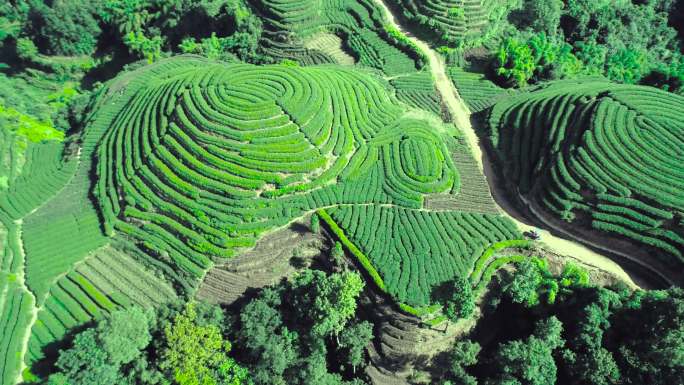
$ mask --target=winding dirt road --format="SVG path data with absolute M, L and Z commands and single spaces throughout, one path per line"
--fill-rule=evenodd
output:
M 486 152 L 482 150 L 480 141 L 471 123 L 470 117 L 471 113 L 448 76 L 443 58 L 425 42 L 417 38 L 403 27 L 399 22 L 384 0 L 375 0 L 376 4 L 384 11 L 387 20 L 397 29 L 407 36 L 428 58 L 429 69 L 435 82 L 435 86 L 447 108 L 456 126 L 463 134 L 481 172 L 485 175 L 500 212 L 515 223 L 521 232 L 534 230 L 540 234 L 542 242 L 547 249 L 557 254 L 571 257 L 585 264 L 612 273 L 633 287 L 637 287 L 628 274 L 614 261 L 586 247 L 579 243 L 558 237 L 545 230 L 541 230 L 532 225 L 522 221 L 523 216 L 518 213 L 516 209 L 506 203 L 506 199 L 497 199 L 505 194 L 492 179 L 494 174 L 491 163 L 487 157 Z

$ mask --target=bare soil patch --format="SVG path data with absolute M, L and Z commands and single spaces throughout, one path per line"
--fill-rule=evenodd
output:
M 258 241 L 255 247 L 239 255 L 223 264 L 215 266 L 208 271 L 196 294 L 197 298 L 214 303 L 231 304 L 241 297 L 250 289 L 258 289 L 268 285 L 274 284 L 284 277 L 289 277 L 298 270 L 310 266 L 314 258 L 326 255 L 330 245 L 329 240 L 322 235 L 312 233 L 308 227 L 308 217 L 268 234 Z
M 304 41 L 304 46 L 309 49 L 313 49 L 318 50 L 334 58 L 337 63 L 343 65 L 355 65 L 355 58 L 345 51 L 342 39 L 334 34 L 326 32 L 321 32 Z

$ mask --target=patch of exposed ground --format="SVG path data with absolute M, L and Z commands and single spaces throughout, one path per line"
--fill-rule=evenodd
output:
M 368 316 L 374 323 L 375 339 L 368 349 L 370 364 L 365 370 L 373 385 L 403 385 L 426 382 L 431 384 L 433 379 L 440 378 L 449 367 L 444 361 L 455 340 L 464 335 L 474 327 L 477 317 L 456 324 L 445 322 L 437 326 L 431 327 L 421 322 L 419 318 L 405 314 L 397 310 L 396 306 L 386 297 L 367 291 L 368 295 L 364 299 L 364 307 L 370 310 Z
M 232 304 L 250 289 L 257 289 L 277 282 L 284 277 L 290 276 L 299 269 L 309 266 L 314 258 L 326 253 L 330 246 L 329 241 L 322 235 L 312 233 L 308 226 L 308 217 L 266 235 L 257 242 L 255 247 L 231 259 L 225 263 L 215 266 L 208 271 L 196 294 L 197 298 L 213 303 Z
M 332 57 L 338 64 L 345 65 L 355 65 L 355 58 L 345 51 L 342 39 L 334 34 L 326 32 L 322 32 L 317 34 L 316 34 L 304 42 L 304 47 L 320 51 Z
M 587 231 L 579 236 L 574 235 L 566 230 L 566 225 L 561 224 L 559 220 L 552 219 L 529 202 L 524 202 L 519 194 L 513 193 L 506 186 L 504 181 L 488 159 L 488 149 L 485 153 L 484 171 L 496 204 L 514 221 L 522 231 L 536 230 L 540 235 L 540 239 L 550 252 L 577 260 L 588 266 L 592 266 L 618 277 L 631 287 L 639 287 L 623 267 L 610 258 L 606 257 L 603 253 L 637 264 L 644 270 L 659 275 L 655 270 L 633 256 L 640 251 L 632 249 L 629 253 L 617 249 L 616 244 L 611 242 L 611 246 L 607 246 L 606 237 Z M 516 204 L 512 201 L 511 194 L 520 200 L 520 204 Z M 642 279 L 635 277 L 639 284 L 643 284 Z M 585 245 L 592 246 L 592 250 Z M 601 250 L 601 253 L 593 250 Z

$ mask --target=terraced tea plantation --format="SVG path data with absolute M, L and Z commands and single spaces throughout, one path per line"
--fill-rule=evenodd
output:
M 3 316 L 2 348 L 6 353 L 2 368 L 3 383 L 12 383 L 22 368 L 53 359 L 69 332 L 129 306 L 156 307 L 184 295 L 192 296 L 210 268 L 252 248 L 265 234 L 287 226 L 319 209 L 330 209 L 330 219 L 351 246 L 364 253 L 381 286 L 399 303 L 419 307 L 432 304 L 434 288 L 459 276 L 467 276 L 477 258 L 492 243 L 521 236 L 513 223 L 498 214 L 457 128 L 439 119 L 442 107 L 429 72 L 417 70 L 413 59 L 383 39 L 382 47 L 392 47 L 403 59 L 396 61 L 386 52 L 370 51 L 355 65 L 334 49 L 329 53 L 343 64 L 315 66 L 229 64 L 189 55 L 165 59 L 112 79 L 92 97 L 84 131 L 77 136 L 78 151 L 67 155 L 61 142 L 24 143 L 7 133 L 0 143 L 10 156 L 3 158 L 0 197 L 2 284 L 0 306 Z M 377 226 L 387 226 L 381 235 L 386 247 L 378 249 L 369 232 Z M 333 35 L 314 35 L 337 46 L 344 43 Z M 407 232 L 422 233 L 416 238 L 406 237 Z M 377 69 L 394 76 L 385 80 Z M 364 39 L 380 39 L 375 32 Z M 372 47 L 359 39 L 360 47 Z
M 402 109 L 387 93 L 380 82 L 368 74 L 339 68 L 306 68 L 202 63 L 198 72 L 196 60 L 176 59 L 167 63 L 179 68 L 148 80 L 107 124 L 111 125 L 98 150 L 98 182 L 95 192 L 99 199 L 110 236 L 115 230 L 137 238 L 147 251 L 172 266 L 190 281 L 200 278 L 214 259 L 232 257 L 241 248 L 252 246 L 261 233 L 285 224 L 315 208 L 349 203 L 379 203 L 421 208 L 424 194 L 449 191 L 458 193 L 459 176 L 445 145 L 446 136 L 424 121 L 403 117 Z
M 451 44 L 476 45 L 488 36 L 491 21 L 497 19 L 497 14 L 503 14 L 502 9 L 507 7 L 506 1 L 496 0 L 393 0 L 396 6 L 403 11 L 404 16 L 434 33 L 438 40 Z
M 346 204 L 380 204 L 413 209 L 422 208 L 425 194 L 460 192 L 459 175 L 445 143 L 451 139 L 445 127 L 435 127 L 428 121 L 410 117 L 373 75 L 343 68 L 234 65 L 202 63 L 202 71 L 196 70 L 196 59 L 174 59 L 164 64 L 176 68 L 150 80 L 131 96 L 125 107 L 107 123 L 113 127 L 103 139 L 98 152 L 98 182 L 96 189 L 109 233 L 123 233 L 135 238 L 147 253 L 158 256 L 159 261 L 179 273 L 180 286 L 192 286 L 213 262 L 230 257 L 243 248 L 252 246 L 262 233 L 288 223 L 313 209 Z M 432 283 L 447 279 L 467 270 L 467 259 L 461 267 L 449 269 Z M 431 284 L 426 284 L 415 297 L 420 304 L 427 304 Z M 470 259 L 474 250 L 470 248 L 457 253 L 453 257 Z M 494 241 L 513 236 L 516 232 L 507 231 L 496 235 Z M 487 228 L 475 223 L 474 227 L 484 234 Z
M 579 83 L 567 81 L 552 84 L 533 92 L 498 102 L 488 113 L 491 138 L 500 158 L 508 160 L 504 172 L 522 195 L 548 215 L 561 219 L 574 226 L 593 229 L 616 239 L 627 241 L 642 252 L 669 266 L 675 272 L 680 270 L 684 259 L 684 126 L 681 117 L 684 112 L 684 98 L 652 88 L 633 86 L 619 86 L 606 83 Z M 611 246 L 610 242 L 602 239 L 604 245 Z
M 497 215 L 462 213 L 451 211 L 423 211 L 373 205 L 346 206 L 331 210 L 332 216 L 349 237 L 351 241 L 362 249 L 383 278 L 384 285 L 390 294 L 402 302 L 414 306 L 426 306 L 435 300 L 431 296 L 436 287 L 458 276 L 463 277 L 468 276 L 472 270 L 475 260 L 480 257 L 488 246 L 502 240 L 519 238 L 521 236 L 513 223 Z
M 675 384 L 684 374 L 681 358 L 684 291 L 649 289 L 684 281 L 684 61 L 676 31 L 678 2 L 592 2 L 525 0 L 365 0 L 51 1 L 31 0 L 0 3 L 0 381 L 0 385 L 286 385 L 553 384 Z M 641 38 L 633 45 L 619 42 L 620 30 Z
M 348 64 L 350 57 L 361 65 L 377 69 L 390 76 L 411 73 L 423 65 L 419 52 L 404 41 L 398 41 L 389 34 L 381 12 L 373 0 L 364 0 L 344 2 L 333 0 L 304 1 L 298 0 L 277 1 L 269 0 L 257 0 L 256 5 L 265 15 L 266 30 L 262 38 L 265 50 L 271 56 L 298 62 L 305 65 L 329 63 Z M 341 45 L 333 40 L 333 46 L 319 47 L 322 32 L 333 35 L 342 41 Z M 325 39 L 331 41 L 329 37 Z

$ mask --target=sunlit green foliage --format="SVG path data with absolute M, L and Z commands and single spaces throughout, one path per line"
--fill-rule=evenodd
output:
M 643 76 L 647 68 L 647 56 L 643 52 L 627 49 L 623 49 L 610 56 L 607 61 L 607 76 L 611 79 L 622 83 L 633 84 L 638 82 Z
M 525 44 L 513 38 L 506 39 L 501 45 L 496 54 L 497 61 L 495 65 L 497 74 L 503 77 L 508 83 L 521 87 L 526 86 L 531 80 L 538 81 L 548 79 L 555 79 L 571 77 L 582 72 L 582 63 L 572 52 L 572 47 L 568 44 L 547 36 L 544 32 L 531 36 Z
M 149 38 L 139 31 L 135 32 L 131 31 L 126 34 L 124 38 L 124 42 L 130 49 L 133 52 L 139 56 L 146 59 L 149 64 L 162 57 L 162 50 L 163 40 L 161 36 L 156 36 Z
M 527 44 L 521 43 L 514 39 L 510 38 L 505 40 L 496 55 L 497 61 L 497 74 L 511 80 L 516 85 L 520 87 L 527 85 L 527 83 L 533 76 L 536 65 L 532 51 Z
M 175 316 L 172 322 L 166 325 L 163 330 L 164 336 L 164 349 L 160 351 L 160 368 L 171 374 L 175 382 L 179 385 L 234 385 L 247 384 L 248 372 L 227 355 L 231 349 L 231 344 L 223 339 L 220 328 L 215 325 L 197 325 L 197 312 L 193 303 L 188 303 L 183 312 Z
M 248 372 L 229 356 L 231 345 L 224 337 L 224 317 L 220 309 L 204 304 L 191 303 L 182 306 L 172 305 L 160 308 L 156 313 L 135 307 L 115 312 L 99 321 L 96 325 L 76 334 L 71 347 L 60 352 L 56 365 L 57 372 L 49 377 L 48 385 L 95 385 L 99 384 L 184 385 L 245 385 L 250 383 Z
M 56 140 L 60 141 L 64 139 L 64 132 L 58 130 L 54 128 L 51 122 L 40 121 L 29 115 L 20 112 L 12 108 L 6 107 L 0 103 L 0 124 L 19 135 L 25 137 L 30 141 L 36 143 L 46 140 Z

